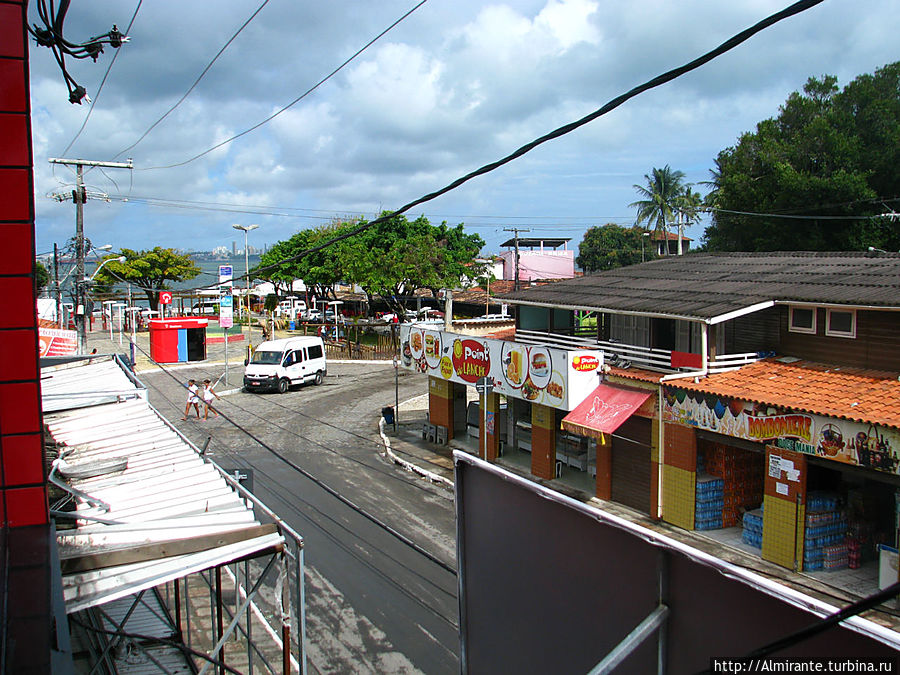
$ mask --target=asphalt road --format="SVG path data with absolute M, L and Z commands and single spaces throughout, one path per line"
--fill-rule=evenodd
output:
M 254 493 L 305 538 L 307 643 L 310 673 L 448 673 L 459 672 L 457 577 L 373 521 L 397 531 L 452 569 L 456 569 L 453 495 L 381 460 L 377 422 L 383 406 L 394 404 L 394 371 L 392 366 L 331 363 L 324 385 L 294 388 L 285 395 L 240 393 L 225 395 L 219 405 L 227 418 L 181 421 L 185 400 L 184 382 L 189 378 L 214 380 L 222 374 L 222 366 L 205 366 L 168 372 L 145 372 L 139 376 L 150 391 L 150 402 L 200 447 L 210 438 L 208 452 L 222 467 L 253 468 Z M 424 376 L 400 371 L 400 400 L 421 394 L 427 385 Z M 318 483 L 328 485 L 372 518 L 368 518 L 326 492 Z M 312 475 L 308 478 L 281 459 L 279 455 Z M 265 449 L 246 432 L 271 448 Z

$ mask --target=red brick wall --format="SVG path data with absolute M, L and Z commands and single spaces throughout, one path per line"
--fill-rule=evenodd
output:
M 11 527 L 45 524 L 49 521 L 43 463 L 36 315 L 33 279 L 34 263 L 34 218 L 28 61 L 26 32 L 26 2 L 22 0 L 0 0 L 0 195 L 0 241 L 5 249 L 0 268 L 0 296 L 2 303 L 0 314 L 0 493 L 0 526 Z

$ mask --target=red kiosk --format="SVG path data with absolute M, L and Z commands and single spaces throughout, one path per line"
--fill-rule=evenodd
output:
M 157 319 L 149 321 L 150 345 L 150 357 L 158 363 L 172 363 L 190 361 L 201 361 L 206 359 L 206 331 L 208 324 L 208 319 L 202 318 L 183 318 Z

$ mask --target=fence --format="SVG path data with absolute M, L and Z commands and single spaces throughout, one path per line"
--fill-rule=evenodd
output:
M 390 360 L 398 354 L 398 335 L 393 332 L 388 334 L 381 334 L 365 336 L 365 340 L 354 341 L 352 333 L 347 339 L 337 341 L 331 340 L 326 340 L 326 355 L 329 359 L 338 360 Z

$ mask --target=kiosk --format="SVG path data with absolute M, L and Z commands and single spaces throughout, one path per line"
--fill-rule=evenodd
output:
M 171 318 L 169 319 L 157 319 L 149 321 L 150 343 L 150 357 L 158 363 L 170 363 L 206 360 L 206 331 L 208 324 L 208 318 Z

